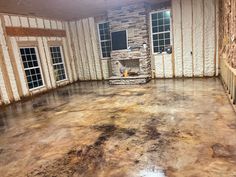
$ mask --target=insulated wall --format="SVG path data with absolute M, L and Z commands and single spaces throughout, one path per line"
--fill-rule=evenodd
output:
M 219 23 L 218 18 L 219 7 L 218 0 L 173 0 L 170 8 L 172 13 L 172 40 L 173 54 L 152 54 L 153 63 L 153 67 L 155 74 L 156 78 L 188 77 L 217 76 L 219 63 L 218 56 L 218 27 Z
M 20 36 L 11 36 L 7 35 L 6 31 L 6 27 L 16 27 L 40 29 L 52 29 L 65 30 L 66 27 L 64 22 L 56 20 L 45 19 L 33 17 L 10 15 L 5 14 L 1 14 L 0 17 L 0 104 L 7 104 L 11 102 L 20 100 L 23 97 L 29 96 L 38 93 L 46 91 L 57 87 L 63 85 L 77 81 L 77 75 L 75 72 L 75 65 L 73 65 L 73 59 L 71 56 L 70 48 L 67 42 L 66 37 L 52 37 Z M 38 59 L 41 67 L 44 83 L 43 87 L 37 88 L 33 90 L 29 89 L 21 57 L 20 51 L 20 47 L 36 47 L 38 52 Z M 60 82 L 56 81 L 54 73 L 52 60 L 49 48 L 51 46 L 61 46 L 62 50 L 61 52 L 63 56 L 65 69 L 67 78 Z
M 93 17 L 90 18 L 86 18 L 78 21 L 71 21 L 66 23 L 67 37 L 68 42 L 71 47 L 70 53 L 74 56 L 73 57 L 75 62 L 74 63 L 77 73 L 79 80 L 85 81 L 94 80 L 100 80 L 104 79 L 104 74 L 102 71 L 102 66 L 104 66 L 103 62 L 102 64 L 99 54 L 98 45 L 98 37 L 96 25 Z

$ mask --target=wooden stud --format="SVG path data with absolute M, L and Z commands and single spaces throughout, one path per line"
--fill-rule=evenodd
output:
M 75 22 L 77 31 L 76 36 L 77 34 L 78 38 L 79 48 L 83 65 L 84 72 L 84 76 L 85 80 L 91 80 L 91 76 L 89 66 L 87 55 L 86 49 L 85 46 L 85 42 L 83 26 L 81 19 L 80 21 Z
M 5 63 L 4 64 L 6 69 L 6 73 L 5 73 L 8 78 L 10 85 L 6 84 L 8 86 L 7 89 L 8 90 L 9 90 L 8 94 L 11 101 L 16 100 L 16 101 L 20 99 L 20 97 L 18 93 L 18 89 L 15 76 L 14 74 L 14 70 L 13 68 L 11 59 L 12 59 L 11 51 L 8 45 L 9 45 L 8 39 L 7 39 L 5 31 L 5 27 L 4 20 L 3 16 L 1 16 L 0 21 L 0 35 L 3 35 L 0 37 L 0 41 L 1 49 L 3 54 L 3 58 Z
M 182 32 L 181 25 L 182 21 L 181 10 L 181 0 L 172 0 L 172 16 L 173 34 L 173 51 L 174 51 L 175 75 L 177 77 L 182 77 L 183 75 L 183 70 L 182 49 Z
M 204 76 L 214 76 L 215 74 L 215 60 L 214 62 L 215 56 L 215 36 L 216 38 L 215 31 L 215 0 L 204 0 L 204 20 L 205 18 L 204 25 L 204 37 L 205 59 L 205 67 L 204 65 L 205 71 Z
M 183 66 L 184 76 L 187 77 L 192 77 L 193 75 L 192 67 L 193 65 L 192 60 L 193 62 L 192 55 L 192 5 L 190 0 L 181 0 L 182 8 L 182 31 L 184 35 L 182 36 L 183 38 L 183 60 L 184 68 Z
M 93 54 L 91 39 L 91 35 L 89 26 L 89 22 L 88 19 L 84 19 L 82 20 L 84 35 L 85 49 L 86 51 L 87 61 L 89 65 L 87 66 L 89 67 L 91 80 L 97 80 L 95 64 Z
M 26 77 L 24 73 L 25 73 L 23 67 L 24 69 L 23 65 L 19 50 L 19 47 L 18 47 L 16 39 L 13 37 L 10 38 L 10 39 L 12 46 L 14 56 L 16 64 L 17 72 L 18 77 L 19 75 L 19 81 L 21 85 L 22 91 L 23 96 L 24 96 L 28 95 L 29 91 L 27 84 Z
M 203 35 L 203 0 L 192 0 L 193 14 L 193 58 L 194 76 L 198 77 L 202 77 L 203 75 L 203 42 L 204 44 Z
M 70 34 L 69 27 L 68 23 L 65 23 L 65 28 L 67 36 L 66 41 L 66 45 L 64 46 L 67 46 L 68 55 L 72 71 L 73 75 L 73 81 L 77 81 L 78 80 L 78 76 L 76 72 L 75 58 L 75 54 L 73 54 L 74 46 L 71 42 L 71 38 Z
M 103 77 L 102 74 L 101 61 L 99 57 L 99 52 L 97 43 L 98 43 L 97 35 L 96 30 L 97 32 L 95 22 L 94 23 L 94 18 L 89 18 L 89 25 L 91 33 L 91 39 L 93 51 L 95 63 L 95 65 L 97 77 L 98 80 L 102 80 Z
M 82 59 L 81 55 L 81 52 L 79 46 L 79 40 L 77 35 L 77 31 L 76 22 L 71 22 L 69 23 L 70 27 L 69 29 L 71 33 L 71 43 L 73 47 L 74 48 L 72 48 L 75 55 L 75 62 L 78 76 L 79 80 L 86 80 L 85 76 L 83 63 L 81 57 Z
M 47 37 L 66 37 L 66 33 L 65 30 L 58 30 L 44 29 L 34 28 L 36 29 L 31 28 L 17 27 L 6 27 L 6 34 L 9 36 L 28 36 Z
M 64 58 L 65 67 L 67 68 L 67 77 L 70 83 L 74 82 L 73 81 L 72 68 L 71 69 L 70 58 L 68 52 L 68 47 L 66 42 L 66 38 L 63 38 L 62 41 L 62 46 L 63 50 Z

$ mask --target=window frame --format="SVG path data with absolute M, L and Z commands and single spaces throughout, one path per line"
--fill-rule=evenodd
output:
M 54 68 L 53 66 L 56 65 L 63 64 L 65 75 L 65 79 L 57 81 L 56 78 L 55 74 L 54 77 L 57 84 L 61 83 L 62 82 L 68 81 L 67 71 L 64 58 L 64 54 L 62 44 L 52 44 L 50 45 L 49 46 L 49 51 L 52 65 L 53 73 L 54 73 Z M 53 59 L 51 55 L 51 51 L 50 48 L 53 47 L 59 47 L 60 49 L 61 57 L 62 61 L 61 63 L 53 64 Z
M 112 44 L 111 37 L 110 24 L 109 26 L 109 30 L 110 40 L 101 40 L 100 31 L 99 25 L 101 24 L 108 23 L 110 22 L 108 21 L 102 21 L 98 23 L 97 24 L 97 28 L 99 40 L 100 51 L 101 59 L 110 59 L 111 57 L 112 56 L 108 57 L 103 57 L 102 47 L 101 43 L 103 42 L 107 42 L 110 41 L 111 46 Z M 111 47 L 110 45 L 111 49 L 110 54 L 112 50 L 112 45 Z
M 167 54 L 167 52 L 165 51 L 161 53 L 159 52 L 154 52 L 153 37 L 154 34 L 159 34 L 167 32 L 168 31 L 153 33 L 152 27 L 153 29 L 152 22 L 152 14 L 155 14 L 161 12 L 170 11 L 170 32 L 169 30 L 170 34 L 170 46 L 174 45 L 173 44 L 172 38 L 173 40 L 172 31 L 172 12 L 170 8 L 166 8 L 164 9 L 158 10 L 150 12 L 149 15 L 150 20 L 149 21 L 150 25 L 151 43 L 151 51 L 153 52 L 150 52 L 154 55 Z
M 45 86 L 44 76 L 42 68 L 41 61 L 38 49 L 38 46 L 32 45 L 34 46 L 23 45 L 25 46 L 21 45 L 23 46 L 19 46 L 18 48 L 21 61 L 22 65 L 22 69 L 24 70 L 25 79 L 26 79 L 27 86 L 27 88 L 28 88 L 30 92 L 37 90 L 38 90 L 45 87 L 46 85 Z M 27 48 L 34 48 L 35 50 L 36 58 L 37 56 L 38 67 L 32 67 L 29 69 L 25 69 L 23 62 L 22 57 L 20 50 L 21 49 L 25 49 Z M 26 78 L 27 78 L 27 76 L 25 72 L 26 70 L 35 69 L 35 68 L 39 68 L 40 70 L 40 72 L 42 80 L 42 85 L 38 87 L 35 87 L 30 89 L 28 83 L 27 79 Z

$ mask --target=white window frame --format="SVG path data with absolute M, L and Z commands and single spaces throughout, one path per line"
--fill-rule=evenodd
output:
M 25 72 L 27 70 L 39 68 L 40 69 L 40 73 L 42 78 L 42 86 L 36 87 L 31 89 L 29 88 L 27 79 L 26 80 L 27 86 L 30 92 L 31 91 L 38 90 L 44 87 L 45 87 L 44 77 L 43 72 L 41 65 L 41 61 L 39 56 L 38 49 L 36 46 L 26 46 L 22 47 L 19 47 L 20 56 L 22 65 L 24 70 L 24 74 L 26 78 L 27 78 L 27 76 Z M 34 48 L 35 50 L 36 55 L 38 64 L 38 67 L 32 67 L 29 69 L 30 68 L 25 69 L 24 66 L 22 59 L 22 58 L 21 54 L 20 49 L 24 49 L 26 48 Z
M 99 26 L 100 24 L 109 23 L 108 21 L 101 21 L 103 22 L 99 22 L 97 25 L 97 29 L 99 38 L 100 54 L 102 59 L 109 59 L 112 57 L 103 57 L 102 47 L 101 43 L 103 42 L 107 42 L 110 41 L 111 46 L 112 44 L 111 37 L 111 32 L 109 28 L 110 34 L 109 33 L 110 37 L 110 40 L 102 40 L 101 39 Z M 111 47 L 111 52 L 112 50 L 112 46 Z
M 167 54 L 167 52 L 165 51 L 161 53 L 155 52 L 154 53 L 153 39 L 153 35 L 156 34 L 166 33 L 168 31 L 161 32 L 153 33 L 152 28 L 152 14 L 155 14 L 161 12 L 170 11 L 170 43 L 171 47 L 173 45 L 172 38 L 173 40 L 172 35 L 172 12 L 170 8 L 166 8 L 166 9 L 159 10 L 151 12 L 150 12 L 149 16 L 150 20 L 149 19 L 150 23 L 150 27 L 151 41 L 151 48 L 152 48 L 151 50 L 153 55 Z
M 66 64 L 65 66 L 64 58 L 64 54 L 62 45 L 50 45 L 49 47 L 50 56 L 51 56 L 52 66 L 56 65 L 63 64 L 64 69 L 65 73 L 65 79 L 57 81 L 56 82 L 56 77 L 55 79 L 56 83 L 59 83 L 64 82 L 68 80 L 67 73 Z M 61 63 L 53 64 L 53 60 L 51 54 L 51 50 L 50 49 L 52 47 L 59 47 L 60 49 L 62 61 Z M 54 69 L 53 67 L 53 71 L 54 73 Z M 55 78 L 55 75 L 54 76 Z

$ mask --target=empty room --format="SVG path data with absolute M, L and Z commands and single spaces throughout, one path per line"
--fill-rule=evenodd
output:
M 0 177 L 236 177 L 236 0 L 37 0 L 0 0 Z

